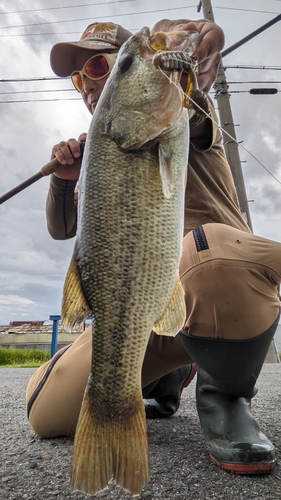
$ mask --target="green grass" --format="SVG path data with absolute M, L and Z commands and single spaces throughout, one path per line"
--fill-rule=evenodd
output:
M 0 348 L 0 368 L 6 367 L 4 368 L 10 367 L 14 368 L 19 367 L 38 367 L 40 366 L 50 359 L 50 352 L 33 349 L 34 350 L 27 349 L 5 348 Z

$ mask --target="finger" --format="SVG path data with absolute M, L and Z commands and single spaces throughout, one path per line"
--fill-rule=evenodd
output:
M 224 45 L 224 34 L 221 28 L 214 24 L 215 23 L 208 22 L 204 23 L 200 23 L 198 27 L 198 31 L 202 37 L 202 41 L 198 46 L 194 54 L 197 56 L 199 63 L 220 52 Z
M 198 31 L 199 33 L 198 25 L 196 22 L 192 21 L 188 21 L 186 22 L 180 23 L 174 28 L 172 29 L 175 31 Z
M 85 142 L 87 137 L 87 133 L 83 133 L 79 135 L 78 140 L 79 143 L 84 142 Z
M 214 81 L 216 80 L 218 68 L 221 60 L 221 54 L 219 53 L 214 56 L 204 61 L 199 67 L 199 71 L 198 82 L 199 88 L 205 92 L 209 91 Z
M 58 160 L 62 165 L 68 164 L 72 164 L 74 162 L 74 158 L 69 147 L 67 142 L 62 142 L 55 146 L 54 146 L 53 150 L 53 154 Z
M 197 22 L 190 21 L 185 19 L 173 20 L 164 19 L 159 21 L 158 21 L 151 30 L 151 34 L 155 34 L 157 32 L 161 32 L 161 31 L 165 32 L 176 31 L 183 31 L 191 29 L 192 30 L 197 30 L 196 23 Z
M 79 177 L 81 166 L 81 158 L 79 158 L 75 160 L 73 164 L 69 164 L 53 173 L 55 174 L 54 175 L 59 178 L 66 180 L 70 180 L 77 181 Z
M 81 154 L 80 149 L 80 142 L 79 142 L 75 139 L 69 139 L 68 143 L 67 144 L 69 149 L 71 153 L 74 158 L 79 158 Z

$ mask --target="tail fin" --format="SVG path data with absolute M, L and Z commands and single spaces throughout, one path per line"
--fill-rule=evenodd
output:
M 148 450 L 145 413 L 141 396 L 136 405 L 136 411 L 124 419 L 99 415 L 95 415 L 89 396 L 86 390 L 80 414 L 75 437 L 71 479 L 71 487 L 72 491 L 79 490 L 93 495 L 107 487 L 108 483 L 111 479 L 134 495 L 138 495 L 149 479 Z

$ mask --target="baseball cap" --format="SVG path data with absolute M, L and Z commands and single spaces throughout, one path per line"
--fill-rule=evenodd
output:
M 88 26 L 82 35 L 79 41 L 73 42 L 64 42 L 54 45 L 51 51 L 50 58 L 51 67 L 55 74 L 62 77 L 69 76 L 76 69 L 75 64 L 75 57 L 77 52 L 81 49 L 87 49 L 101 52 L 107 50 L 118 50 L 122 45 L 132 34 L 132 33 L 121 26 L 111 22 L 102 23 L 96 22 Z

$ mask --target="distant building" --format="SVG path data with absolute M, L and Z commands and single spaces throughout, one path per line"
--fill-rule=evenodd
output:
M 42 321 L 13 321 L 8 324 L 11 326 L 24 326 L 22 325 L 43 326 L 44 324 L 44 320 Z
M 0 325 L 0 334 L 41 334 L 52 333 L 53 326 L 53 322 L 48 320 L 49 321 L 13 321 L 8 325 Z M 79 325 L 75 325 L 72 329 L 72 333 L 82 333 L 85 329 L 88 323 L 84 322 Z M 62 333 L 66 332 L 66 331 L 62 324 L 59 324 L 58 329 L 58 333 Z

